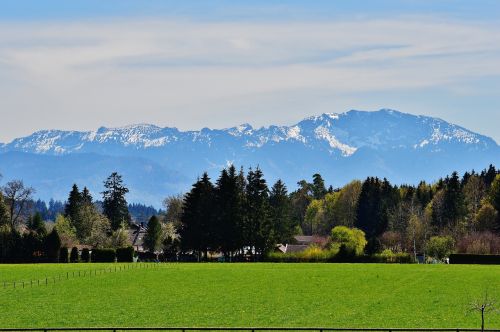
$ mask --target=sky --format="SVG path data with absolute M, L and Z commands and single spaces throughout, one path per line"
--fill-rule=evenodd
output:
M 0 143 L 43 129 L 94 130 L 101 126 L 115 127 L 139 123 L 173 126 L 183 129 L 223 128 L 245 123 L 257 126 L 293 124 L 308 116 L 331 112 L 340 113 L 353 109 L 373 111 L 386 107 L 408 113 L 438 117 L 491 137 L 500 143 L 500 0 L 410 0 L 290 1 L 256 0 L 252 1 L 68 0 L 0 0 Z

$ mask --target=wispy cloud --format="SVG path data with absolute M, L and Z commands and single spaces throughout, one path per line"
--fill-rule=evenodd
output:
M 11 22 L 0 24 L 0 108 L 3 118 L 0 127 L 0 141 L 20 135 L 13 130 L 20 117 L 36 119 L 23 127 L 25 131 L 50 127 L 88 129 L 104 124 L 119 125 L 136 122 L 147 122 L 191 128 L 206 126 L 224 127 L 241 122 L 251 122 L 257 125 L 274 122 L 289 122 L 318 111 L 343 111 L 332 107 L 344 107 L 352 100 L 370 93 L 386 93 L 389 97 L 397 92 L 448 87 L 454 94 L 460 94 L 465 82 L 500 76 L 500 27 L 496 22 L 482 23 L 423 17 L 401 17 L 392 19 L 377 19 L 349 21 L 212 22 L 166 19 L 136 19 L 100 21 L 21 23 Z M 328 95 L 344 102 L 327 105 Z

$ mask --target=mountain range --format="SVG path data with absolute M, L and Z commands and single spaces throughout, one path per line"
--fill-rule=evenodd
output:
M 310 180 L 313 173 L 320 173 L 328 184 L 339 186 L 352 180 L 373 176 L 385 177 L 397 184 L 409 183 L 414 184 L 421 180 L 432 181 L 453 171 L 480 170 L 491 164 L 500 164 L 500 146 L 492 139 L 440 119 L 403 113 L 393 110 L 384 109 L 373 112 L 351 110 L 344 113 L 329 113 L 307 118 L 293 125 L 255 128 L 248 124 L 224 129 L 204 128 L 198 131 L 181 131 L 173 127 L 162 128 L 154 125 L 144 124 L 115 128 L 102 127 L 94 131 L 77 131 L 43 130 L 26 137 L 18 138 L 9 143 L 0 144 L 0 170 L 4 182 L 15 178 L 22 179 L 37 190 L 37 196 L 43 199 L 66 199 L 73 183 L 89 187 L 94 196 L 99 198 L 103 180 L 113 171 L 121 173 L 130 190 L 127 200 L 160 206 L 162 199 L 168 195 L 186 192 L 195 179 L 207 170 L 214 180 L 222 168 L 232 164 L 246 168 L 259 166 L 270 183 L 281 177 L 292 191 L 300 179 Z

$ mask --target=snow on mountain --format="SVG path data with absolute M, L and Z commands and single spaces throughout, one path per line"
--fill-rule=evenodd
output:
M 331 113 L 307 118 L 297 124 L 289 126 L 273 126 L 254 129 L 250 124 L 244 124 L 234 127 L 220 130 L 180 131 L 175 128 L 163 128 L 147 124 L 133 125 L 117 128 L 108 128 L 102 127 L 95 131 L 84 132 L 52 130 L 45 130 L 36 132 L 30 136 L 16 139 L 1 147 L 1 151 L 19 151 L 54 155 L 93 151 L 97 145 L 109 145 L 137 149 L 159 148 L 180 143 L 193 142 L 209 143 L 215 138 L 223 138 L 228 141 L 234 140 L 241 144 L 241 148 L 260 148 L 267 144 L 274 144 L 282 142 L 299 142 L 305 146 L 320 148 L 324 142 L 329 152 L 338 152 L 345 157 L 351 156 L 361 147 L 367 147 L 384 149 L 392 147 L 412 147 L 416 149 L 443 143 L 462 143 L 484 148 L 496 144 L 490 139 L 439 119 L 421 116 L 415 116 L 391 110 L 381 110 L 377 112 L 350 111 L 340 114 Z
M 142 124 L 116 128 L 101 127 L 95 131 L 81 132 L 77 131 L 43 130 L 5 144 L 0 144 L 0 171 L 6 177 L 29 178 L 36 187 L 51 183 L 55 190 L 65 192 L 71 178 L 76 178 L 80 167 L 87 176 L 80 179 L 84 185 L 92 173 L 88 169 L 98 169 L 102 172 L 120 168 L 139 188 L 147 173 L 141 165 L 149 165 L 147 169 L 154 169 L 155 174 L 168 174 L 155 193 L 147 193 L 150 188 L 140 188 L 151 204 L 151 196 L 159 200 L 175 188 L 188 189 L 191 182 L 205 170 L 212 172 L 212 177 L 229 162 L 246 167 L 260 165 L 270 181 L 281 178 L 291 185 L 319 171 L 329 183 L 340 185 L 352 179 L 370 175 L 385 176 L 396 182 L 414 182 L 421 179 L 432 180 L 451 171 L 484 168 L 490 163 L 500 163 L 500 149 L 494 140 L 437 118 L 411 115 L 392 110 L 384 109 L 376 112 L 352 111 L 338 114 L 328 113 L 310 117 L 290 126 L 274 126 L 255 128 L 248 123 L 225 129 L 212 129 L 204 128 L 198 131 L 183 131 L 173 128 Z M 56 180 L 62 175 L 50 173 L 51 163 L 71 160 L 72 166 L 59 172 L 67 172 L 66 182 Z M 30 155 L 58 157 L 45 159 L 35 175 L 26 162 Z M 106 156 L 105 162 L 96 157 L 85 158 L 86 165 L 77 162 L 77 155 Z M 6 156 L 20 158 L 18 153 L 25 154 L 21 162 L 9 163 Z M 125 158 L 136 158 L 124 164 Z M 102 169 L 103 162 L 107 168 Z

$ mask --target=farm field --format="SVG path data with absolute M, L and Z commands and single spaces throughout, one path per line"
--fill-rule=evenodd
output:
M 114 272 L 109 270 L 121 264 L 66 264 L 0 265 L 0 283 L 25 280 L 26 288 L 0 285 L 1 327 L 76 327 L 99 326 L 212 326 L 311 327 L 480 327 L 480 317 L 478 313 L 466 315 L 467 304 L 487 290 L 490 296 L 500 300 L 500 266 L 428 265 L 334 264 L 217 264 L 159 264 L 155 267 L 130 269 Z M 486 328 L 500 328 L 500 316 L 492 314 L 486 317 Z M 107 272 L 71 278 L 73 271 L 96 270 L 107 270 Z M 47 278 L 48 285 L 29 287 L 29 280 Z

